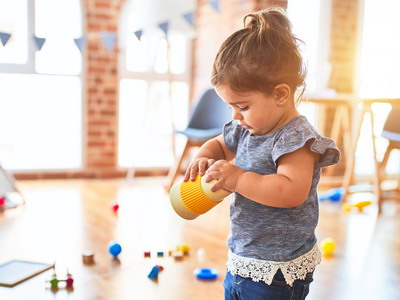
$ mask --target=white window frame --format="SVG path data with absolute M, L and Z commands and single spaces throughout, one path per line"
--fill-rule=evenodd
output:
M 35 54 L 37 50 L 37 47 L 33 38 L 35 31 L 35 0 L 25 0 L 27 3 L 27 37 L 28 41 L 27 46 L 27 62 L 24 64 L 14 64 L 0 63 L 0 73 L 10 73 L 23 74 L 44 75 L 59 76 L 59 74 L 45 73 L 38 73 L 36 70 L 36 63 Z M 82 111 L 81 120 L 82 124 L 81 147 L 80 151 L 81 159 L 81 164 L 79 168 L 75 169 L 68 169 L 68 171 L 75 170 L 82 170 L 84 165 L 86 165 L 85 147 L 84 147 L 86 138 L 83 133 L 86 132 L 85 100 L 84 85 L 82 84 L 81 95 L 81 113 Z M 85 62 L 85 59 L 82 59 L 82 70 L 79 75 L 62 74 L 62 76 L 78 77 L 83 84 Z M 78 0 L 81 7 L 82 28 L 82 32 L 84 32 L 84 25 L 85 23 L 83 18 L 84 14 L 84 8 L 81 0 Z M 50 171 L 46 169 L 27 169 L 18 172 L 34 173 L 42 171 Z M 58 172 L 63 170 L 57 169 L 53 169 L 49 172 Z M 82 53 L 83 57 L 86 53 Z

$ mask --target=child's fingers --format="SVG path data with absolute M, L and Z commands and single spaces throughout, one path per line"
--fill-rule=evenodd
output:
M 199 162 L 199 168 L 198 173 L 203 176 L 205 174 L 207 167 L 207 161 L 205 160 L 203 160 Z
M 193 181 L 195 180 L 198 172 L 198 164 L 193 164 L 191 168 L 190 169 L 190 180 Z

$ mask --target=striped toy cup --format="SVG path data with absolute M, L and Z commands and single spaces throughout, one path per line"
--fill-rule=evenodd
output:
M 195 181 L 179 182 L 175 183 L 171 188 L 170 193 L 170 199 L 172 206 L 177 214 L 184 219 L 191 220 L 196 218 L 200 215 L 205 213 L 221 202 L 226 197 L 232 193 L 222 189 L 215 192 L 211 192 L 211 187 L 215 184 L 216 180 L 206 183 L 203 176 L 197 175 Z

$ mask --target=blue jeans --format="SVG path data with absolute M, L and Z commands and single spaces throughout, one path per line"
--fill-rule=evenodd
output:
M 282 272 L 278 270 L 272 281 L 271 285 L 269 285 L 264 282 L 255 282 L 250 278 L 245 278 L 238 275 L 233 275 L 229 272 L 227 272 L 224 282 L 224 290 L 225 300 L 268 300 L 266 299 L 275 300 L 301 300 L 305 299 L 309 292 L 309 286 L 313 279 L 313 273 L 308 273 L 304 280 L 295 280 L 292 287 L 285 282 Z

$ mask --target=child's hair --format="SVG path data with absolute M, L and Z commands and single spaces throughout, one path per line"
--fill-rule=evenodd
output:
M 300 90 L 300 97 L 304 90 L 305 69 L 298 45 L 302 41 L 293 35 L 290 21 L 281 10 L 275 8 L 247 14 L 243 20 L 244 24 L 244 28 L 239 30 L 234 33 L 224 41 L 219 50 L 215 59 L 211 79 L 212 85 L 217 86 L 227 85 L 236 92 L 257 91 L 270 95 L 277 84 L 286 83 L 292 89 L 293 93 L 298 89 Z

